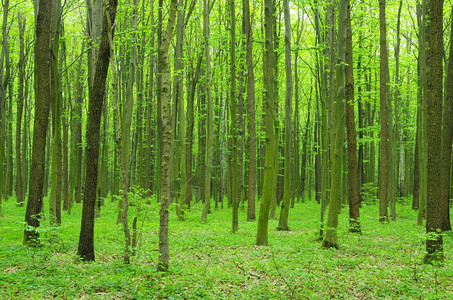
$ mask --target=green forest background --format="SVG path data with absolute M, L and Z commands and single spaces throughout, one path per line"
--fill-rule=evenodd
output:
M 202 0 L 127 0 L 52 0 L 18 1 L 2 0 L 2 35 L 0 67 L 0 255 L 2 298 L 215 298 L 435 298 L 452 298 L 452 242 L 450 212 L 452 193 L 453 83 L 453 42 L 452 2 L 448 1 L 287 0 Z

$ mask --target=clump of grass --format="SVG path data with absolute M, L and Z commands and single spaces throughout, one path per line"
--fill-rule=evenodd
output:
M 416 225 L 416 212 L 402 202 L 398 207 L 399 219 L 387 224 L 379 224 L 377 207 L 364 205 L 361 210 L 362 235 L 348 233 L 347 209 L 342 209 L 338 231 L 340 249 L 323 250 L 317 237 L 319 223 L 316 218 L 320 207 L 314 202 L 298 203 L 290 212 L 291 232 L 276 231 L 277 221 L 272 219 L 269 224 L 269 247 L 255 247 L 256 222 L 246 222 L 246 211 L 240 211 L 240 224 L 238 233 L 231 233 L 231 211 L 227 209 L 213 210 L 206 225 L 199 222 L 202 204 L 195 204 L 185 215 L 185 222 L 178 221 L 174 211 L 171 212 L 170 227 L 171 264 L 169 273 L 156 272 L 158 240 L 158 204 L 153 200 L 149 206 L 137 205 L 131 207 L 130 216 L 137 216 L 141 238 L 130 265 L 122 264 L 123 238 L 121 226 L 116 225 L 116 204 L 108 199 L 101 211 L 101 217 L 96 219 L 95 236 L 96 263 L 82 263 L 77 260 L 76 254 L 81 215 L 81 205 L 76 203 L 71 215 L 63 215 L 61 227 L 52 230 L 43 220 L 43 237 L 42 248 L 22 247 L 24 207 L 16 207 L 13 199 L 4 203 L 4 216 L 0 221 L 0 299 L 20 298 L 41 299 L 51 298 L 130 299 L 246 299 L 360 298 L 374 299 L 383 298 L 453 298 L 453 250 L 452 233 L 445 233 L 445 263 L 435 266 L 422 264 L 425 248 L 425 229 Z

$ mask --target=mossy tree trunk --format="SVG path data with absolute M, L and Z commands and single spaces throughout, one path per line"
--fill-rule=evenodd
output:
M 330 199 L 328 216 L 326 233 L 322 245 L 327 248 L 338 248 L 337 234 L 338 216 L 340 208 L 342 195 L 342 173 L 344 154 L 343 156 L 344 134 L 345 130 L 343 121 L 345 110 L 345 69 L 344 69 L 346 45 L 345 43 L 346 39 L 346 0 L 339 1 L 338 16 L 338 39 L 337 43 L 338 47 L 337 57 L 335 67 L 335 100 L 332 104 L 331 119 L 332 119 L 333 129 L 330 136 L 332 144 L 331 163 L 332 161 L 331 188 Z
M 266 138 L 266 142 L 264 174 L 263 195 L 260 206 L 256 241 L 256 245 L 268 245 L 268 225 L 270 205 L 272 200 L 275 196 L 276 181 L 274 179 L 275 175 L 277 148 L 277 139 L 274 126 L 274 119 L 276 118 L 274 96 L 274 76 L 273 72 L 274 68 L 273 37 L 273 28 L 272 30 L 273 19 L 272 15 L 273 9 L 272 0 L 265 0 L 264 5 L 265 23 L 264 21 L 265 33 L 265 50 L 264 57 L 265 61 L 263 70 L 265 91 L 264 98 L 265 113 L 264 118 L 264 127 Z

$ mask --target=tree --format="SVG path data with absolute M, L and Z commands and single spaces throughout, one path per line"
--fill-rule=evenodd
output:
M 81 228 L 78 247 L 78 255 L 85 261 L 95 261 L 94 246 L 94 220 L 97 189 L 98 166 L 100 127 L 107 74 L 110 61 L 110 52 L 109 31 L 111 31 L 112 39 L 114 34 L 114 28 L 107 25 L 110 19 L 111 24 L 115 24 L 116 11 L 118 0 L 109 0 L 103 12 L 103 22 L 101 39 L 92 88 L 90 93 L 89 110 L 87 130 L 86 178 L 82 215 Z
M 442 231 L 451 231 L 450 215 L 449 211 L 450 185 L 450 181 L 451 175 L 450 171 L 451 167 L 453 131 L 453 21 L 450 36 L 450 44 L 448 64 L 447 71 L 446 69 L 447 75 L 445 85 L 445 99 L 443 121 L 441 162 L 442 169 L 441 176 L 441 186 L 442 216 Z
M 442 124 L 443 81 L 443 66 L 442 62 L 443 56 L 443 0 L 431 0 L 429 10 L 429 24 L 430 28 L 429 43 L 429 53 L 427 82 L 428 102 L 427 127 L 428 158 L 427 165 L 427 190 L 426 213 L 426 230 L 427 234 L 426 247 L 427 253 L 425 257 L 425 262 L 439 261 L 443 261 L 443 241 L 441 233 L 442 225 L 442 195 L 439 174 L 442 174 L 441 159 L 441 150 Z
M 285 33 L 285 55 L 286 77 L 285 111 L 285 145 L 284 180 L 284 190 L 283 201 L 281 205 L 281 211 L 278 228 L 280 230 L 289 230 L 288 223 L 288 219 L 291 191 L 291 179 L 292 157 L 291 149 L 292 143 L 291 121 L 292 109 L 292 89 L 293 87 L 291 65 L 291 32 L 289 2 L 289 0 L 284 0 Z
M 239 191 L 240 187 L 238 183 L 239 180 L 238 175 L 239 170 L 238 161 L 238 125 L 236 95 L 236 31 L 235 0 L 230 0 L 231 29 L 230 66 L 230 100 L 231 136 L 231 167 L 230 171 L 231 175 L 231 186 L 232 220 L 232 231 L 235 232 L 238 230 L 238 208 L 240 200 L 240 195 Z
M 166 28 L 166 30 L 159 48 L 159 63 L 158 65 L 160 77 L 160 113 L 158 116 L 162 125 L 162 129 L 158 131 L 162 141 L 162 155 L 160 158 L 160 184 L 161 198 L 159 230 L 159 262 L 157 267 L 159 271 L 167 271 L 169 266 L 169 250 L 168 229 L 169 213 L 168 209 L 171 201 L 171 182 L 173 179 L 170 164 L 173 159 L 172 154 L 171 116 L 170 105 L 171 107 L 170 85 L 169 45 L 172 39 L 176 16 L 177 0 L 171 0 Z M 162 6 L 159 6 L 159 10 L 162 10 Z M 158 21 L 162 24 L 162 18 Z
M 208 110 L 206 130 L 207 129 L 205 149 L 205 165 L 204 192 L 204 204 L 201 221 L 206 224 L 208 214 L 210 210 L 211 194 L 211 174 L 213 158 L 213 149 L 214 145 L 213 143 L 214 117 L 213 104 L 211 92 L 211 59 L 209 41 L 209 22 L 210 6 L 208 0 L 203 0 L 203 33 L 205 49 L 206 69 L 206 80 L 205 84 L 206 88 L 207 110 Z
M 354 111 L 354 88 L 353 65 L 352 31 L 350 13 L 351 15 L 351 8 L 350 1 L 347 0 L 346 23 L 346 49 L 345 60 L 346 64 L 345 69 L 345 74 L 346 116 L 347 142 L 348 160 L 348 188 L 349 210 L 349 232 L 361 232 L 359 217 L 359 207 L 360 203 L 359 190 L 359 174 L 357 158 L 357 150 L 356 133 Z
M 256 241 L 257 245 L 268 246 L 268 222 L 270 205 L 273 197 L 275 197 L 275 187 L 276 183 L 274 179 L 274 168 L 276 167 L 277 141 L 274 125 L 275 114 L 273 78 L 274 61 L 273 44 L 272 14 L 273 10 L 272 0 L 265 0 L 264 4 L 265 24 L 264 22 L 265 32 L 265 52 L 264 57 L 265 61 L 263 69 L 264 79 L 264 85 L 265 89 L 264 100 L 265 111 L 264 120 L 266 140 L 266 145 L 264 179 L 263 196 L 261 201 L 260 208 Z
M 42 206 L 45 165 L 45 159 L 47 135 L 48 120 L 50 109 L 50 80 L 50 50 L 49 45 L 51 41 L 51 21 L 53 2 L 52 0 L 41 0 L 38 5 L 37 10 L 35 32 L 36 36 L 35 41 L 35 79 L 36 83 L 35 98 L 35 115 L 33 137 L 32 159 L 30 170 L 30 177 L 28 199 L 25 220 L 27 226 L 24 233 L 24 245 L 38 242 L 39 234 L 35 229 L 40 226 L 40 214 Z
M 25 49 L 24 40 L 25 26 L 26 20 L 24 16 L 19 13 L 18 15 L 19 29 L 20 51 L 20 55 L 18 67 L 19 69 L 19 85 L 18 92 L 17 109 L 16 132 L 16 193 L 17 201 L 18 205 L 23 206 L 24 204 L 25 193 L 24 193 L 22 169 L 23 160 L 21 138 L 21 131 L 22 119 L 24 103 L 24 91 L 25 69 Z
M 388 58 L 386 36 L 385 0 L 379 0 L 380 37 L 380 77 L 379 75 L 380 83 L 380 88 L 379 92 L 380 98 L 380 117 L 381 127 L 380 150 L 380 176 L 379 199 L 379 218 L 380 222 L 388 221 L 388 212 L 387 207 L 388 203 L 389 167 L 389 157 L 388 124 L 388 112 L 387 112 L 389 74 L 388 69 Z
M 248 123 L 248 129 L 249 135 L 248 146 L 249 158 L 247 180 L 248 189 L 247 192 L 247 220 L 255 220 L 255 193 L 256 195 L 255 186 L 256 162 L 256 141 L 255 106 L 255 81 L 253 61 L 253 49 L 251 24 L 250 15 L 250 7 L 249 0 L 243 0 L 244 33 L 246 36 L 246 54 L 247 76 L 247 101 Z
M 345 75 L 344 62 L 345 62 L 346 38 L 346 0 L 341 0 L 339 4 L 338 27 L 338 48 L 337 59 L 335 67 L 335 100 L 332 104 L 332 111 L 331 116 L 333 127 L 330 137 L 332 142 L 332 151 L 331 155 L 332 167 L 330 200 L 326 233 L 322 245 L 327 248 L 338 248 L 337 234 L 338 216 L 341 203 L 341 187 L 343 159 L 343 155 L 344 133 L 345 129 L 343 124 L 345 105 L 344 107 L 345 91 L 344 79 Z

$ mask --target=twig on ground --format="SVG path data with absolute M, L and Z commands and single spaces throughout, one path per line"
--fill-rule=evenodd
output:
M 251 272 L 247 272 L 244 268 L 239 265 L 239 263 L 236 263 L 236 266 L 245 273 L 249 275 L 258 278 L 256 279 L 261 279 L 262 277 L 256 274 Z

